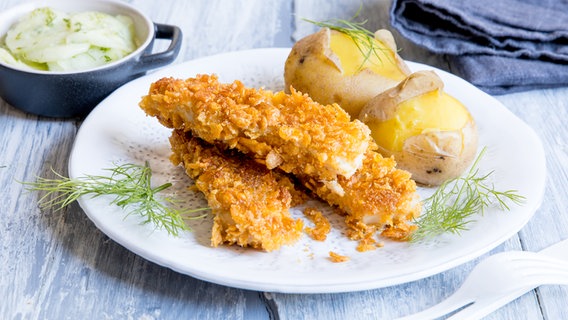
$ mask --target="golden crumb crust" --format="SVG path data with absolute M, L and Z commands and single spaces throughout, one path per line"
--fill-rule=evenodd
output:
M 239 80 L 229 84 L 221 84 L 215 75 L 199 75 L 185 80 L 170 78 L 163 78 L 152 84 L 148 94 L 141 99 L 140 106 L 148 115 L 157 117 L 162 124 L 168 127 L 192 132 L 193 135 L 211 143 L 220 143 L 229 148 L 234 148 L 248 154 L 272 169 L 277 167 L 288 173 L 308 175 L 316 177 L 320 180 L 335 180 L 337 176 L 349 177 L 360 167 L 363 157 L 372 139 L 368 127 L 358 120 L 351 121 L 349 115 L 337 105 L 320 105 L 307 96 L 293 90 L 291 94 L 245 87 Z
M 283 245 L 293 243 L 299 239 L 303 226 L 301 219 L 293 219 L 290 215 L 289 210 L 294 198 L 296 202 L 303 197 L 294 187 L 293 183 L 286 176 L 275 171 L 271 171 L 249 159 L 237 154 L 228 155 L 224 152 L 181 130 L 174 130 L 170 138 L 173 154 L 170 158 L 174 164 L 182 164 L 190 177 L 194 179 L 196 188 L 205 195 L 214 215 L 214 225 L 212 230 L 211 245 L 216 246 L 224 243 L 261 249 L 268 251 L 276 250 Z
M 290 173 L 314 194 L 343 213 L 348 227 L 347 237 L 360 242 L 358 251 L 372 250 L 376 242 L 371 237 L 377 233 L 386 238 L 397 240 L 407 240 L 416 227 L 409 222 L 421 212 L 415 183 L 408 172 L 397 168 L 393 158 L 385 158 L 380 155 L 367 127 L 357 120 L 350 121 L 349 115 L 337 105 L 320 105 L 307 96 L 293 90 L 291 94 L 244 87 L 240 81 L 222 85 L 214 75 L 200 75 L 186 80 L 163 78 L 152 84 L 148 94 L 141 99 L 140 106 L 148 115 L 156 117 L 163 125 L 175 129 L 174 135 L 183 136 L 186 132 L 216 146 L 216 152 L 225 153 L 221 150 L 234 150 L 230 157 L 223 160 L 230 162 L 230 169 L 214 177 L 199 171 L 204 163 L 212 163 L 204 167 L 220 167 L 212 162 L 212 156 L 200 149 L 197 155 L 184 155 L 195 151 L 182 150 L 181 154 L 192 159 L 186 160 L 175 150 L 174 162 L 183 162 L 189 175 L 197 178 L 199 187 L 205 194 L 216 211 L 216 225 L 220 228 L 213 243 L 227 242 L 273 250 L 279 245 L 265 245 L 258 242 L 264 231 L 237 229 L 240 222 L 231 217 L 235 208 L 242 212 L 253 209 L 252 216 L 266 218 L 262 230 L 272 230 L 268 234 L 275 235 L 282 224 L 290 228 L 284 214 L 291 203 L 285 204 L 282 184 L 293 184 L 283 173 Z M 257 171 L 280 181 L 274 185 L 267 182 L 260 185 L 249 184 L 248 173 L 235 169 L 239 164 L 248 168 L 254 164 Z M 238 182 L 242 183 L 241 187 L 255 188 L 251 191 L 227 191 L 221 203 L 217 191 L 233 188 Z M 324 231 L 316 228 L 306 231 L 313 236 L 323 238 Z M 271 209 L 279 218 L 272 222 Z M 272 198 L 277 199 L 277 205 L 270 202 Z
M 348 237 L 355 240 L 361 240 L 378 231 L 382 236 L 396 240 L 406 240 L 415 228 L 407 222 L 418 216 L 421 210 L 420 204 L 416 190 L 416 185 L 407 171 L 397 169 L 393 158 L 384 158 L 378 153 L 370 149 L 366 154 L 361 168 L 349 178 L 339 177 L 338 182 L 344 193 L 340 194 L 333 192 L 328 185 L 317 181 L 309 177 L 300 177 L 304 185 L 322 199 L 337 207 L 346 213 L 345 220 L 349 229 Z

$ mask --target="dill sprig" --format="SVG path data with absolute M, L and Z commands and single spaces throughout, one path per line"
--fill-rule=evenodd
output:
M 322 21 L 315 21 L 303 18 L 303 20 L 323 28 L 328 28 L 343 33 L 351 38 L 363 56 L 364 59 L 359 68 L 362 68 L 373 54 L 379 61 L 382 61 L 382 56 L 378 53 L 386 49 L 378 45 L 373 32 L 368 30 L 363 26 L 369 21 L 365 19 L 359 22 L 354 21 L 359 15 L 362 9 L 361 5 L 355 15 L 348 20 L 340 19 L 333 19 Z
M 144 165 L 130 164 L 117 165 L 113 168 L 104 170 L 111 172 L 109 176 L 95 175 L 87 175 L 73 180 L 52 170 L 56 177 L 52 179 L 39 177 L 35 182 L 23 182 L 28 191 L 42 191 L 46 192 L 39 201 L 40 208 L 53 208 L 60 210 L 75 201 L 81 196 L 90 195 L 94 197 L 105 195 L 114 195 L 115 197 L 110 203 L 127 210 L 127 216 L 131 214 L 139 215 L 145 218 L 144 223 L 152 223 L 158 228 L 164 229 L 171 235 L 178 236 L 180 231 L 190 229 L 185 222 L 186 219 L 199 219 L 207 215 L 191 216 L 189 214 L 209 209 L 201 208 L 190 210 L 183 210 L 176 208 L 176 201 L 169 197 L 157 197 L 158 193 L 172 186 L 169 182 L 156 187 L 151 186 L 152 171 L 147 161 Z
M 480 175 L 478 167 L 479 162 L 485 151 L 485 147 L 480 153 L 465 176 L 446 181 L 428 198 L 423 201 L 425 211 L 422 216 L 415 221 L 418 228 L 411 236 L 411 241 L 415 242 L 447 233 L 459 234 L 468 229 L 468 225 L 474 221 L 474 215 L 479 214 L 483 215 L 486 208 L 495 204 L 501 210 L 509 210 L 508 201 L 518 204 L 522 203 L 525 198 L 518 194 L 516 190 L 496 191 L 493 184 L 489 185 L 487 181 L 493 172 L 484 175 Z

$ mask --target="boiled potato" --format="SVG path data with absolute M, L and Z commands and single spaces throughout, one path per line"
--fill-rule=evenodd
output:
M 358 47 L 366 40 L 360 40 L 356 43 L 352 38 L 344 33 L 327 28 L 323 28 L 318 32 L 310 35 L 298 41 L 293 47 L 291 52 L 286 61 L 284 76 L 287 89 L 291 86 L 301 92 L 309 94 L 315 101 L 324 104 L 337 103 L 347 111 L 353 118 L 357 118 L 362 107 L 372 98 L 378 94 L 396 85 L 410 74 L 410 70 L 396 52 L 396 45 L 391 33 L 386 30 L 380 30 L 375 33 L 375 39 L 367 39 L 374 42 L 375 51 L 369 55 L 366 49 Z
M 409 171 L 416 182 L 426 185 L 439 185 L 449 179 L 457 177 L 470 165 L 476 153 L 478 136 L 476 126 L 473 118 L 465 106 L 457 100 L 443 91 L 443 82 L 433 71 L 421 71 L 413 74 L 398 85 L 378 95 L 369 101 L 361 111 L 359 119 L 368 125 L 371 130 L 373 137 L 379 146 L 379 151 L 385 156 L 394 156 L 399 168 Z

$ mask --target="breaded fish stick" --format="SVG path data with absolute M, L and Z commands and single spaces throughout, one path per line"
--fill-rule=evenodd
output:
M 238 154 L 229 155 L 181 130 L 174 130 L 170 139 L 173 154 L 170 159 L 175 165 L 182 164 L 188 174 L 195 182 L 195 186 L 205 195 L 214 215 L 214 223 L 212 231 L 211 243 L 213 247 L 225 243 L 271 251 L 279 248 L 283 245 L 294 243 L 300 237 L 303 226 L 301 219 L 294 220 L 290 215 L 289 209 L 301 196 L 287 176 L 277 171 L 272 171 L 253 161 Z
M 387 238 L 405 240 L 414 228 L 407 221 L 419 214 L 420 210 L 415 184 L 408 172 L 396 169 L 394 159 L 384 158 L 375 151 L 377 147 L 370 137 L 369 130 L 357 121 L 349 121 L 349 116 L 337 105 L 324 106 L 313 102 L 309 97 L 293 91 L 291 95 L 247 88 L 237 81 L 232 84 L 220 84 L 215 76 L 203 76 L 191 79 L 179 80 L 164 78 L 151 85 L 149 94 L 142 99 L 140 105 L 149 115 L 157 117 L 164 125 L 193 133 L 209 142 L 237 149 L 265 164 L 269 169 L 278 168 L 295 175 L 308 188 L 322 199 L 346 213 L 346 222 L 349 227 L 349 238 L 362 240 L 367 239 L 377 231 Z
M 336 206 L 346 214 L 345 220 L 348 227 L 348 237 L 355 240 L 363 240 L 371 236 L 377 231 L 385 237 L 397 240 L 406 240 L 415 227 L 409 224 L 408 221 L 419 215 L 421 209 L 414 181 L 410 179 L 410 173 L 396 168 L 394 158 L 384 158 L 378 153 L 370 149 L 366 154 L 361 168 L 349 178 L 339 177 L 338 183 L 345 193 L 341 194 L 332 191 L 326 185 L 308 177 L 299 177 L 301 182 L 309 189 L 313 191 L 316 195 L 330 204 Z
M 220 84 L 216 76 L 200 75 L 195 78 L 184 80 L 164 78 L 152 84 L 148 94 L 140 101 L 140 106 L 148 115 L 157 117 L 162 124 L 168 127 L 192 132 L 193 135 L 208 142 L 240 150 L 264 164 L 270 169 L 279 168 L 288 173 L 311 176 L 322 182 L 336 180 L 338 176 L 351 177 L 361 165 L 362 161 L 372 139 L 367 126 L 357 120 L 351 121 L 348 114 L 337 105 L 320 105 L 307 96 L 292 90 L 292 95 L 281 92 L 274 93 L 270 91 L 245 87 L 241 82 L 236 81 L 231 84 Z

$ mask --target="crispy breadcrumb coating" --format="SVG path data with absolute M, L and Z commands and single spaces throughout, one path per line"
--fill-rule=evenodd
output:
M 323 200 L 340 209 L 345 215 L 349 238 L 369 243 L 372 235 L 378 232 L 385 237 L 396 240 L 407 240 L 416 227 L 407 222 L 420 214 L 420 208 L 415 183 L 408 172 L 397 169 L 393 158 L 385 158 L 375 151 L 378 147 L 372 140 L 369 129 L 357 120 L 350 121 L 349 115 L 338 106 L 317 104 L 307 96 L 293 90 L 291 94 L 248 88 L 238 81 L 228 84 L 220 84 L 216 76 L 201 75 L 187 80 L 164 78 L 152 84 L 148 94 L 140 101 L 140 106 L 148 115 L 156 117 L 165 126 L 188 132 L 225 149 L 236 149 L 272 170 L 276 168 L 295 175 L 302 184 Z
M 348 227 L 348 237 L 355 240 L 361 240 L 376 232 L 380 232 L 382 236 L 396 240 L 406 240 L 416 227 L 407 223 L 408 221 L 419 215 L 421 209 L 416 192 L 416 183 L 410 179 L 410 173 L 396 168 L 396 164 L 393 158 L 385 158 L 375 151 L 369 149 L 366 155 L 361 168 L 349 178 L 339 177 L 338 182 L 345 193 L 341 194 L 334 192 L 326 185 L 308 177 L 299 177 L 305 186 L 322 199 L 337 207 L 346 213 L 345 221 Z
M 191 131 L 193 135 L 210 143 L 221 144 L 228 148 L 235 148 L 251 156 L 271 169 L 278 168 L 288 173 L 315 177 L 319 181 L 335 181 L 338 176 L 349 177 L 360 167 L 367 149 L 372 140 L 368 127 L 358 120 L 350 121 L 349 115 L 337 105 L 320 105 L 307 96 L 293 90 L 291 94 L 245 87 L 239 80 L 227 85 L 220 83 L 215 75 L 200 75 L 195 78 L 184 80 L 169 78 L 163 78 L 152 84 L 148 94 L 140 101 L 140 106 L 148 115 L 157 117 L 161 123 L 167 127 Z
M 170 159 L 175 165 L 182 164 L 188 174 L 195 182 L 196 187 L 205 195 L 214 215 L 214 222 L 211 239 L 212 246 L 217 246 L 224 243 L 261 249 L 268 251 L 275 250 L 286 244 L 291 244 L 299 239 L 304 224 L 300 219 L 294 220 L 288 212 L 292 202 L 301 201 L 302 197 L 287 176 L 276 171 L 272 171 L 257 163 L 238 154 L 229 155 L 181 130 L 174 130 L 170 139 L 173 154 Z

